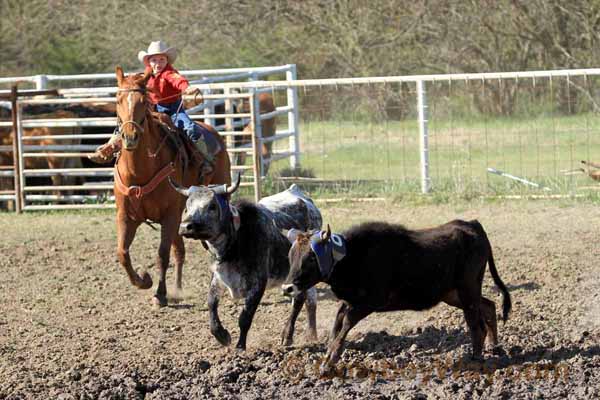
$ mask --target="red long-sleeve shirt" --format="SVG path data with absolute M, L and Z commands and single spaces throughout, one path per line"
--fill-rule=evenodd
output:
M 165 68 L 158 74 L 150 77 L 147 83 L 148 92 L 150 100 L 153 104 L 169 104 L 179 100 L 181 97 L 181 93 L 188 88 L 189 84 L 188 80 L 179 74 L 177 70 L 172 67 L 171 64 L 167 64 Z

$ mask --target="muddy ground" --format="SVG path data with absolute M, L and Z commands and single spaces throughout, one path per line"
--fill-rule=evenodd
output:
M 426 312 L 401 312 L 371 315 L 350 332 L 348 346 L 339 365 L 339 377 L 320 380 L 315 372 L 325 351 L 324 340 L 332 322 L 337 303 L 326 286 L 319 286 L 318 325 L 320 343 L 307 343 L 304 337 L 306 320 L 303 312 L 297 324 L 296 343 L 291 349 L 279 346 L 279 336 L 290 307 L 289 300 L 276 291 L 268 292 L 257 312 L 244 354 L 219 345 L 208 330 L 206 299 L 209 257 L 197 242 L 187 241 L 188 260 L 184 274 L 184 292 L 166 308 L 153 309 L 150 300 L 153 292 L 133 289 L 116 260 L 114 212 L 30 214 L 19 216 L 0 214 L 0 272 L 0 399 L 172 399 L 231 398 L 254 399 L 287 398 L 305 399 L 370 398 L 376 399 L 475 398 L 598 398 L 600 394 L 600 250 L 598 233 L 600 206 L 583 203 L 533 201 L 441 205 L 405 205 L 401 203 L 367 203 L 320 204 L 326 221 L 337 231 L 366 219 L 386 219 L 416 228 L 435 225 L 457 217 L 480 219 L 492 241 L 499 273 L 511 291 L 514 307 L 508 323 L 498 325 L 503 352 L 486 352 L 485 364 L 469 363 L 470 343 L 461 311 L 442 304 Z M 152 268 L 159 234 L 143 225 L 134 243 L 133 256 L 137 269 Z M 239 304 L 225 297 L 220 304 L 221 319 L 236 340 Z M 493 289 L 489 272 L 485 279 L 484 294 L 501 305 L 501 295 Z

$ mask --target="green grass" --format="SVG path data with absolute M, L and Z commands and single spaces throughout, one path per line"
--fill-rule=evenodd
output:
M 435 192 L 449 192 L 463 196 L 537 193 L 539 190 L 487 172 L 489 166 L 549 187 L 552 193 L 572 193 L 583 186 L 592 186 L 596 183 L 584 175 L 565 175 L 563 171 L 580 167 L 580 160 L 600 160 L 600 137 L 596 127 L 600 125 L 600 116 L 591 113 L 572 116 L 560 116 L 545 114 L 530 117 L 508 118 L 435 119 L 435 115 L 429 117 L 429 166 L 432 188 Z M 317 189 L 326 194 L 380 195 L 420 190 L 420 159 L 418 126 L 416 120 L 376 123 L 348 119 L 338 121 L 313 121 L 300 124 L 302 168 L 311 170 L 316 178 L 334 182 Z M 289 166 L 288 159 L 275 163 L 271 170 L 272 174 Z M 278 143 L 276 148 L 283 149 L 287 143 Z

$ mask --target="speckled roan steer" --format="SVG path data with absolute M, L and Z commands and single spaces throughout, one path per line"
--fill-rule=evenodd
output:
M 174 185 L 179 192 L 188 197 L 180 226 L 179 233 L 185 237 L 202 240 L 203 244 L 212 254 L 215 260 L 211 267 L 213 274 L 208 296 L 211 332 L 222 345 L 227 346 L 231 343 L 231 337 L 220 321 L 217 310 L 221 291 L 226 288 L 232 297 L 245 299 L 244 307 L 239 317 L 240 336 L 236 348 L 245 349 L 248 330 L 266 288 L 279 287 L 286 281 L 290 269 L 288 258 L 290 242 L 279 230 L 295 228 L 305 230 L 321 229 L 322 221 L 321 214 L 312 201 L 294 185 L 282 192 L 263 199 L 257 204 L 242 200 L 230 205 L 228 198 L 239 187 L 239 177 L 234 186 L 195 186 L 184 188 Z M 294 295 L 292 305 L 292 311 L 282 334 L 282 345 L 292 345 L 295 321 L 305 301 L 308 317 L 308 340 L 317 340 L 316 325 L 316 289 L 312 287 Z

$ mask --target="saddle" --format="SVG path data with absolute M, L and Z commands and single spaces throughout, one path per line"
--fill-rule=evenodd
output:
M 167 141 L 172 149 L 176 152 L 180 153 L 186 166 L 192 163 L 200 165 L 205 161 L 205 156 L 201 153 L 193 142 L 189 138 L 182 129 L 177 128 L 170 117 L 166 114 L 152 111 L 151 113 L 152 117 L 158 124 L 161 128 L 163 132 L 167 137 Z M 201 124 L 198 124 L 201 130 L 208 153 L 212 158 L 222 150 L 221 145 L 215 134 Z

